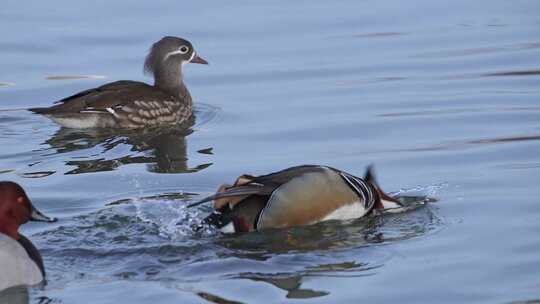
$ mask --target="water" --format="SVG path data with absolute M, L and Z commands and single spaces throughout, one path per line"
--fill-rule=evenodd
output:
M 144 3 L 102 1 L 87 3 L 6 1 L 0 11 L 0 160 L 0 179 L 22 183 L 40 210 L 61 220 L 53 225 L 29 224 L 22 229 L 42 252 L 48 272 L 48 285 L 30 290 L 30 303 L 205 303 L 282 303 L 308 299 L 310 303 L 391 302 L 445 302 L 506 303 L 540 300 L 540 204 L 537 195 L 540 172 L 540 4 L 536 1 L 454 1 L 450 3 L 386 1 L 221 2 L 217 3 L 155 1 Z M 194 233 L 191 228 L 210 211 L 208 205 L 186 210 L 186 205 L 243 173 L 260 174 L 304 163 L 327 164 L 360 176 L 367 165 L 374 162 L 379 183 L 388 191 L 436 196 L 438 200 L 402 214 L 388 214 L 373 219 L 229 236 L 208 229 Z M 197 123 L 191 130 L 154 134 L 69 131 L 23 109 L 46 105 L 78 91 L 118 79 L 151 80 L 142 76 L 142 62 L 149 45 L 166 34 L 189 38 L 209 66 L 187 65 L 186 82 L 196 102 Z

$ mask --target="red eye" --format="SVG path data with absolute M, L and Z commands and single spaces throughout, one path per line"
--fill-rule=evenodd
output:
M 24 197 L 20 196 L 16 198 L 16 200 L 18 204 L 20 204 L 26 207 L 27 207 L 28 203 L 27 205 L 27 201 Z

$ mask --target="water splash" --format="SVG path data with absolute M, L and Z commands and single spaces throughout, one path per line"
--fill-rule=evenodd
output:
M 142 198 L 140 199 L 134 199 L 132 202 L 136 209 L 136 216 L 143 221 L 158 227 L 160 236 L 175 241 L 180 240 L 188 236 L 193 235 L 193 228 L 200 225 L 201 214 L 196 208 L 185 208 L 186 204 L 182 201 L 158 200 L 146 199 Z
M 421 197 L 423 196 L 427 198 L 431 197 L 435 197 L 437 193 L 438 193 L 443 189 L 448 187 L 450 183 L 444 182 L 440 182 L 442 183 L 438 183 L 430 185 L 419 185 L 414 187 L 406 188 L 401 188 L 398 190 L 391 193 L 392 196 L 412 196 Z

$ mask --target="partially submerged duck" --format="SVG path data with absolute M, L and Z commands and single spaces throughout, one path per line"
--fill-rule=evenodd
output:
M 244 232 L 269 228 L 281 228 L 313 224 L 328 220 L 342 220 L 360 218 L 369 215 L 375 210 L 383 210 L 403 207 L 401 203 L 396 199 L 383 192 L 375 180 L 370 166 L 367 170 L 363 179 L 332 167 L 315 165 L 303 165 L 289 168 L 278 172 L 260 176 L 243 175 L 238 178 L 233 185 L 225 184 L 220 186 L 216 193 L 188 206 L 195 206 L 209 201 L 213 201 L 214 212 L 203 220 L 227 233 Z
M 39 252 L 32 242 L 23 235 L 18 232 L 19 226 L 29 221 L 36 221 L 53 222 L 57 219 L 48 217 L 41 213 L 32 205 L 23 188 L 14 182 L 4 181 L 0 181 L 0 287 L 0 291 L 14 286 L 27 285 L 34 285 L 43 281 L 46 274 L 42 258 Z
M 182 66 L 188 63 L 207 64 L 207 61 L 198 56 L 191 43 L 183 38 L 168 36 L 153 44 L 144 64 L 144 71 L 154 76 L 154 86 L 142 82 L 123 80 L 106 84 L 99 87 L 83 91 L 55 102 L 54 106 L 43 108 L 31 108 L 30 111 L 46 116 L 62 126 L 69 128 L 124 128 L 135 129 L 153 126 L 174 125 L 180 125 L 189 121 L 192 116 L 192 98 L 183 81 Z

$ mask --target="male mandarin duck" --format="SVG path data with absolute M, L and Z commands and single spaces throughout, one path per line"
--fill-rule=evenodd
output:
M 216 193 L 188 206 L 194 206 L 213 200 L 214 211 L 204 221 L 215 226 L 225 233 L 246 232 L 269 228 L 281 228 L 313 224 L 323 221 L 336 219 L 341 220 L 360 218 L 371 214 L 374 209 L 382 210 L 402 207 L 401 203 L 381 190 L 374 178 L 371 167 L 368 168 L 363 179 L 332 167 L 316 165 L 303 165 L 290 168 L 277 172 L 259 176 L 243 175 L 239 177 L 233 185 L 224 184 L 219 187 Z
M 154 78 L 154 85 L 136 81 L 122 80 L 106 84 L 99 87 L 83 91 L 60 100 L 54 106 L 43 108 L 31 108 L 30 111 L 46 116 L 62 126 L 69 128 L 122 128 L 133 129 L 156 126 L 171 125 L 181 125 L 190 120 L 192 116 L 192 98 L 183 81 L 182 67 L 188 63 L 209 64 L 206 60 L 199 57 L 190 42 L 182 38 L 167 36 L 152 45 L 144 65 L 145 72 L 152 74 Z
M 14 182 L 0 181 L 0 291 L 14 286 L 25 285 L 34 285 L 39 283 L 45 279 L 45 270 L 41 255 L 32 242 L 23 235 L 18 232 L 19 226 L 29 221 L 35 221 L 54 222 L 56 219 L 45 216 L 32 205 L 23 188 Z

